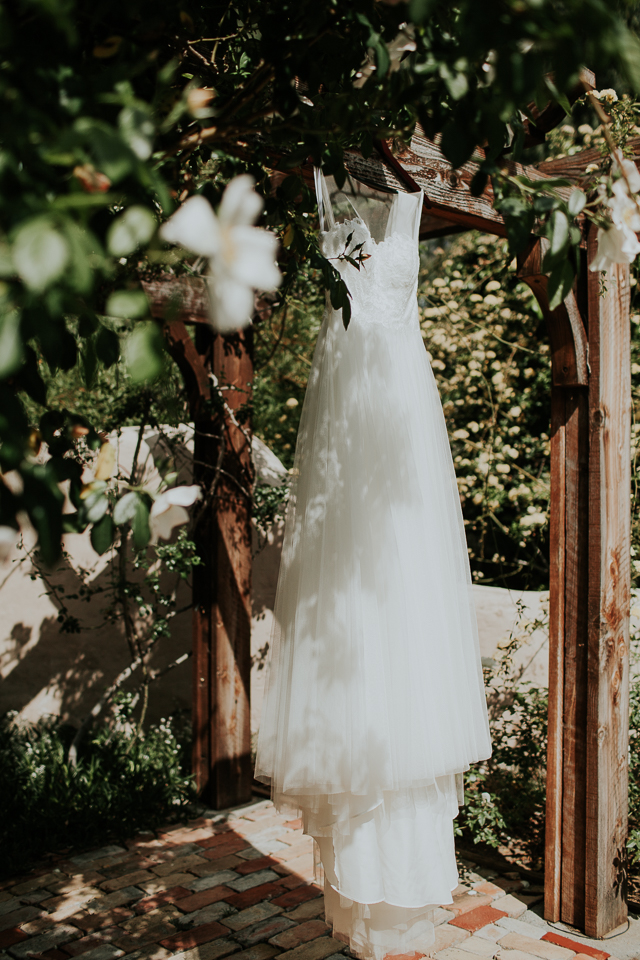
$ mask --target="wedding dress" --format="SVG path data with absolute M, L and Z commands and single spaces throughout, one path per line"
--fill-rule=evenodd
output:
M 426 953 L 435 938 L 431 918 L 435 905 L 448 903 L 458 882 L 452 824 L 459 809 L 461 775 L 472 763 L 490 756 L 490 740 L 462 514 L 441 403 L 420 332 L 416 294 L 419 268 L 418 236 L 423 194 L 395 194 L 389 207 L 379 204 L 376 216 L 356 215 L 336 223 L 325 178 L 317 173 L 322 251 L 339 269 L 351 293 L 352 318 L 346 331 L 340 313 L 327 306 L 314 357 L 300 424 L 275 608 L 276 625 L 258 742 L 256 778 L 270 784 L 276 808 L 303 817 L 304 831 L 315 839 L 323 868 L 327 920 L 360 958 L 380 960 L 387 954 Z M 359 270 L 340 255 L 362 243 L 365 259 Z M 382 213 L 387 215 L 385 232 L 374 228 Z

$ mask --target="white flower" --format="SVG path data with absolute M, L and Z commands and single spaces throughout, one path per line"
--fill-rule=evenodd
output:
M 600 91 L 593 91 L 592 96 L 599 100 L 609 103 L 618 102 L 618 97 L 616 91 L 612 88 L 607 88 Z
M 481 796 L 484 803 L 491 803 L 491 797 L 489 793 L 487 792 L 482 792 Z
M 0 525 L 0 563 L 5 564 L 10 558 L 18 539 L 18 531 L 8 526 Z
M 640 214 L 634 194 L 640 191 L 640 174 L 634 162 L 626 159 L 620 159 L 616 165 L 617 170 L 625 175 L 616 180 L 612 188 L 613 195 L 603 202 L 611 211 L 612 226 L 608 229 L 599 228 L 597 237 L 598 243 L 597 255 L 590 266 L 591 271 L 607 271 L 612 264 L 631 264 L 640 251 L 640 243 L 636 235 L 640 228 Z
M 151 534 L 151 544 L 156 543 L 159 538 L 166 540 L 170 539 L 174 527 L 184 524 L 190 519 L 186 508 L 202 497 L 200 486 L 195 485 L 170 488 L 156 498 L 150 510 L 149 523 Z
M 275 235 L 263 229 L 252 226 L 262 209 L 262 200 L 254 190 L 254 181 L 249 175 L 242 175 L 233 179 L 226 188 L 216 215 L 208 201 L 201 195 L 191 196 L 161 228 L 160 235 L 168 242 L 178 244 L 209 260 L 208 280 L 212 323 L 217 330 L 224 333 L 246 326 L 250 323 L 254 307 L 254 290 L 272 290 L 281 284 L 281 274 L 275 262 L 278 242 Z

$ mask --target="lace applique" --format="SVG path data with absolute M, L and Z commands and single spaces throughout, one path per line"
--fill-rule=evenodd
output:
M 365 223 L 357 218 L 337 223 L 320 236 L 320 244 L 324 256 L 331 260 L 340 272 L 351 294 L 352 317 L 350 322 L 363 326 L 374 324 L 389 327 L 401 327 L 419 322 L 416 298 L 419 264 L 419 254 L 416 242 L 404 234 L 393 234 L 377 244 L 373 239 Z M 351 234 L 347 253 L 363 242 L 362 252 L 370 257 L 358 269 L 344 260 L 337 259 L 345 252 L 345 243 Z

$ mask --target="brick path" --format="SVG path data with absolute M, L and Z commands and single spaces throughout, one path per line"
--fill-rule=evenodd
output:
M 302 835 L 299 821 L 288 821 L 276 814 L 270 801 L 260 801 L 226 815 L 214 814 L 158 833 L 138 836 L 124 846 L 114 845 L 55 862 L 53 866 L 0 884 L 0 960 L 74 960 L 167 960 L 217 960 L 233 955 L 235 960 L 346 960 L 349 955 L 344 943 L 332 938 L 324 919 L 323 891 L 313 882 L 312 841 Z M 430 955 L 440 960 L 471 960 L 475 957 L 504 960 L 616 960 L 601 942 L 580 942 L 547 926 L 529 907 L 541 899 L 541 888 L 526 885 L 513 874 L 503 877 L 462 860 L 464 881 L 455 891 L 453 904 L 437 910 L 436 941 Z M 639 956 L 626 948 L 620 960 Z

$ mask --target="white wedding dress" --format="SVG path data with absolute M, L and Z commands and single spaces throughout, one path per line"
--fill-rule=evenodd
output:
M 318 172 L 321 242 L 324 255 L 333 259 L 362 241 L 367 259 L 359 270 L 343 259 L 334 259 L 352 295 L 352 319 L 345 331 L 341 313 L 327 308 L 315 352 L 300 425 L 275 609 L 276 624 L 257 750 L 256 778 L 270 784 L 276 807 L 302 816 L 305 832 L 315 839 L 324 871 L 327 921 L 358 957 L 380 960 L 387 954 L 426 953 L 435 938 L 430 918 L 435 905 L 449 903 L 458 881 L 453 836 L 463 771 L 490 755 L 490 741 L 465 536 L 455 476 L 440 399 L 421 336 L 416 295 L 419 265 L 418 236 L 423 194 L 398 194 L 366 221 L 360 215 L 335 223 L 325 178 Z M 384 231 L 375 240 L 374 220 L 380 225 L 381 213 L 388 214 Z

